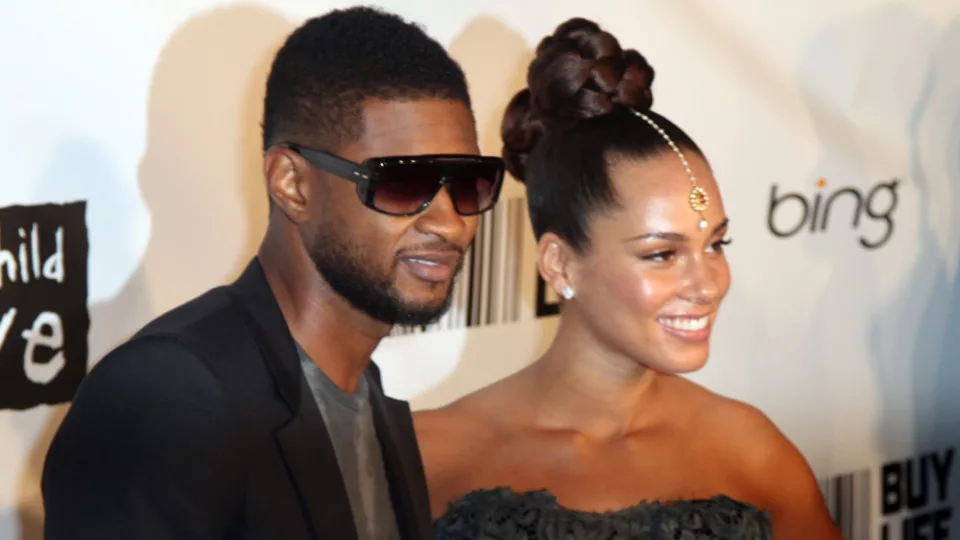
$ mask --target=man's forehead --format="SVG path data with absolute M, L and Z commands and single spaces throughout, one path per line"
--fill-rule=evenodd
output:
M 457 100 L 431 99 L 414 100 L 394 101 L 372 100 L 365 102 L 363 109 L 363 130 L 361 136 L 344 150 L 350 153 L 363 154 L 367 157 L 390 155 L 411 155 L 457 153 L 479 154 L 476 129 L 472 113 L 467 105 Z

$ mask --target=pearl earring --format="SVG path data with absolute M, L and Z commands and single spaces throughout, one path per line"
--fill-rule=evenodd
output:
M 575 293 L 573 289 L 568 285 L 569 286 L 564 286 L 560 293 L 563 298 L 567 300 L 569 300 L 573 298 Z

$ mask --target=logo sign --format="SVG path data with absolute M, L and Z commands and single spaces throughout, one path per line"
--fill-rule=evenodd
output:
M 893 214 L 899 202 L 898 189 L 900 181 L 896 179 L 876 184 L 866 191 L 850 185 L 831 190 L 826 179 L 822 178 L 817 181 L 817 189 L 812 195 L 798 192 L 782 192 L 776 183 L 771 188 L 767 221 L 769 230 L 778 237 L 789 238 L 801 233 L 816 234 L 839 228 L 847 228 L 858 231 L 865 223 L 875 223 L 880 231 L 861 234 L 858 242 L 866 249 L 876 249 L 888 242 L 894 232 Z
M 872 538 L 879 540 L 946 540 L 956 537 L 954 496 L 950 491 L 955 467 L 955 446 L 885 463 L 878 469 L 866 469 L 820 480 L 820 486 L 829 510 L 844 537 L 849 539 Z M 874 495 L 879 495 L 879 508 L 873 508 Z M 876 515 L 880 515 L 879 530 L 874 528 Z
M 0 208 L 0 409 L 26 409 L 42 404 L 53 404 L 71 401 L 87 370 L 89 315 L 87 309 L 87 270 L 88 240 L 85 220 L 86 202 L 76 202 L 62 205 L 52 204 Z
M 915 539 L 946 540 L 952 537 L 953 508 L 950 504 L 949 487 L 954 464 L 955 448 L 951 447 L 942 451 L 923 454 L 906 460 L 890 462 L 882 466 L 881 485 L 881 498 L 882 514 L 885 520 L 881 530 L 881 540 L 906 540 Z

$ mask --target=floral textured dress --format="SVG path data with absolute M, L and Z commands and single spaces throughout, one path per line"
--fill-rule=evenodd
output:
M 519 493 L 506 488 L 491 490 L 479 490 L 466 495 L 450 505 L 448 511 L 435 523 L 437 540 L 770 540 L 772 536 L 768 515 L 751 505 L 723 496 L 698 500 L 685 500 L 666 503 L 644 503 L 615 512 L 601 513 L 570 510 L 559 505 L 556 498 L 547 491 Z

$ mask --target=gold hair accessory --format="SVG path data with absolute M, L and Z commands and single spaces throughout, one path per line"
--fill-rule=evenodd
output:
M 699 186 L 682 151 L 662 128 L 646 115 L 636 110 L 631 110 L 635 115 L 642 119 L 661 135 L 680 159 L 691 182 L 692 188 L 689 197 L 689 203 L 692 209 L 697 212 L 700 216 L 697 226 L 698 230 L 702 231 L 706 229 L 709 224 L 703 215 L 709 204 L 709 197 L 704 189 Z

